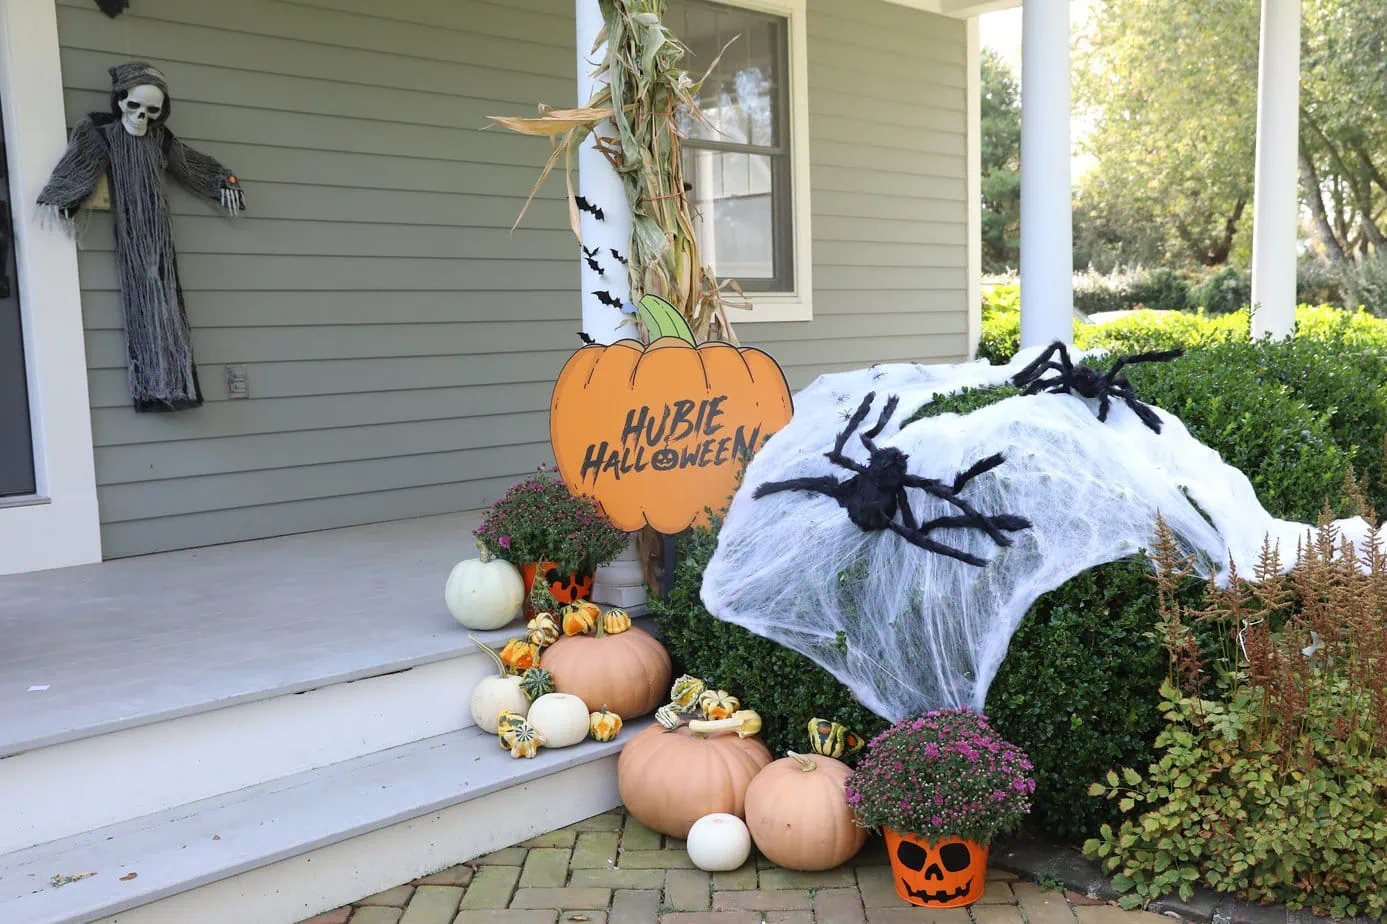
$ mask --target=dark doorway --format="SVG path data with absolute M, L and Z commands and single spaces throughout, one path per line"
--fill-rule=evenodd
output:
M 3 113 L 0 113 L 0 498 L 33 494 L 36 490 L 27 384 L 14 247 L 14 231 L 11 214 L 7 161 L 4 154 Z

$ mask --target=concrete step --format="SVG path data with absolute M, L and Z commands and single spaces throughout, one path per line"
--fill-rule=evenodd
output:
M 617 806 L 615 761 L 621 747 L 650 720 L 632 722 L 613 743 L 586 742 L 571 748 L 540 751 L 537 759 L 513 759 L 492 736 L 474 727 L 415 741 L 0 856 L 0 921 L 28 924 L 247 924 L 287 924 Z M 92 781 L 103 775 L 96 766 L 88 766 Z
M 429 656 L 369 658 L 371 641 L 368 637 L 339 674 L 291 664 L 232 698 L 199 698 L 198 691 L 158 690 L 160 708 L 118 724 L 87 729 L 82 736 L 28 749 L 0 759 L 0 789 L 5 804 L 0 832 L 0 855 L 364 756 L 472 726 L 467 697 L 478 680 L 494 671 L 494 663 L 469 640 L 467 631 L 455 624 L 437 631 Z M 474 635 L 494 648 L 524 631 L 519 620 L 504 629 Z M 209 670 L 234 671 L 233 665 L 209 665 Z M 161 683 L 158 676 L 148 678 L 152 689 Z

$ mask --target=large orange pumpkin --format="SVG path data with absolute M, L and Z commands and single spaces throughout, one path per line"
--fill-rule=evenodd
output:
M 852 770 L 834 758 L 817 755 L 809 757 L 792 754 L 764 768 L 751 783 L 745 795 L 746 823 L 757 848 L 778 866 L 791 870 L 815 871 L 837 867 L 857 854 L 867 839 L 867 830 L 857 825 L 844 796 L 844 783 Z
M 670 731 L 655 723 L 629 740 L 617 761 L 619 795 L 629 814 L 653 829 L 673 837 L 685 838 L 694 822 L 708 814 L 725 813 L 743 817 L 745 793 L 754 778 L 771 760 L 770 750 L 756 737 L 742 738 L 730 731 L 699 738 L 687 725 Z
M 764 439 L 790 421 L 792 410 L 790 392 L 782 370 L 766 352 L 719 342 L 697 344 L 682 317 L 664 301 L 648 294 L 640 305 L 653 341 L 647 346 L 636 340 L 583 347 L 569 359 L 558 377 L 551 404 L 550 433 L 557 466 L 572 493 L 593 496 L 618 528 L 633 532 L 648 525 L 669 536 L 707 519 L 706 507 L 721 512 L 734 490 L 741 457 L 753 453 Z
M 592 711 L 605 707 L 627 721 L 651 713 L 663 702 L 671 683 L 672 667 L 670 657 L 662 644 L 643 629 L 634 627 L 620 634 L 599 636 L 575 635 L 562 637 L 543 652 L 543 666 L 551 673 L 556 692 L 577 695 Z

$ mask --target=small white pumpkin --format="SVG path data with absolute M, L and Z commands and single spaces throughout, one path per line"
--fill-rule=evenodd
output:
M 509 562 L 491 559 L 483 548 L 481 558 L 462 561 L 453 568 L 447 580 L 444 591 L 445 603 L 456 620 L 466 628 L 481 631 L 498 629 L 510 623 L 518 615 L 524 595 L 524 583 L 518 569 Z
M 710 872 L 729 871 L 740 868 L 749 858 L 751 847 L 751 837 L 746 824 L 735 815 L 724 813 L 714 813 L 702 817 L 693 824 L 687 836 L 686 847 L 690 859 L 699 869 Z
M 547 748 L 560 748 L 578 744 L 587 737 L 589 730 L 589 714 L 586 704 L 578 696 L 562 693 L 550 693 L 539 697 L 529 707 L 527 721 L 544 740 Z
M 521 676 L 510 674 L 496 652 L 475 639 L 471 640 L 490 656 L 498 669 L 498 675 L 485 677 L 477 683 L 470 696 L 470 710 L 473 721 L 481 728 L 491 734 L 497 734 L 499 728 L 498 717 L 503 712 L 513 712 L 525 717 L 530 704 L 521 687 Z

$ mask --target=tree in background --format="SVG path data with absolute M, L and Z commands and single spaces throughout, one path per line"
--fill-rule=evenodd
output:
M 1162 262 L 1169 266 L 1225 264 L 1246 242 L 1252 219 L 1259 23 L 1259 0 L 1096 0 L 1077 55 L 1076 98 L 1093 118 L 1094 129 L 1084 143 L 1098 164 L 1079 186 L 1077 223 L 1083 222 L 1082 242 L 1109 262 Z M 1336 266 L 1351 257 L 1387 253 L 1387 4 L 1352 0 L 1303 0 L 1300 191 L 1312 221 L 1317 252 Z
M 1020 181 L 1019 174 L 1020 132 L 1020 108 L 1018 84 L 1010 66 L 993 49 L 983 49 L 981 57 L 981 152 L 982 246 L 983 268 L 986 273 L 997 273 L 1016 268 L 1019 261 Z
M 1093 117 L 1093 129 L 1083 143 L 1097 163 L 1079 186 L 1079 211 L 1093 238 L 1117 249 L 1117 262 L 1134 262 L 1137 255 L 1172 265 L 1214 266 L 1227 262 L 1242 224 L 1250 219 L 1254 155 L 1259 14 L 1256 0 L 1211 0 L 1195 4 L 1184 0 L 1101 0 L 1094 5 L 1077 53 L 1076 100 Z
M 1387 208 L 1387 5 L 1359 0 L 1305 0 L 1303 11 L 1300 160 L 1302 196 L 1311 216 L 1317 248 L 1330 263 L 1343 264 L 1351 255 L 1365 256 L 1370 250 L 1387 257 L 1387 239 L 1383 230 Z

